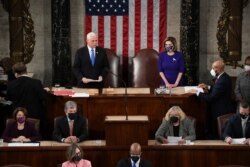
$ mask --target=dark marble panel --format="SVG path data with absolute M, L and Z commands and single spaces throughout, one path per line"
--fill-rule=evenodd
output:
M 185 63 L 186 71 L 184 75 L 185 76 L 186 84 L 189 85 L 197 85 L 198 79 L 199 73 L 198 75 L 199 54 L 199 4 L 199 0 L 182 0 L 181 9 L 181 32 L 180 39 L 181 43 L 180 44 L 181 50 L 183 53 L 185 57 Z
M 52 78 L 53 84 L 55 84 L 66 85 L 71 83 L 71 77 L 72 73 L 71 66 L 71 47 L 70 42 L 71 44 L 70 38 L 71 40 L 70 33 L 70 0 L 52 0 L 52 54 L 52 65 L 53 67 L 52 72 L 53 70 Z

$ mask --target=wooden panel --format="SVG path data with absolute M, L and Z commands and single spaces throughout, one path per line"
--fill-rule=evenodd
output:
M 160 167 L 173 166 L 178 167 L 217 167 L 220 165 L 232 164 L 239 165 L 249 165 L 250 150 L 249 146 L 243 145 L 230 145 L 226 144 L 221 141 L 213 141 L 214 145 L 206 141 L 203 141 L 199 144 L 194 143 L 194 145 L 170 145 L 166 146 L 156 145 L 142 146 L 142 157 L 151 161 L 154 167 Z M 37 167 L 54 166 L 63 162 L 66 161 L 65 152 L 67 148 L 66 144 L 59 143 L 55 145 L 35 147 L 10 147 L 0 146 L 0 166 L 8 164 L 19 163 Z M 116 166 L 117 162 L 122 158 L 128 157 L 129 153 L 129 146 L 126 147 L 122 146 L 105 146 L 96 144 L 96 146 L 92 145 L 84 145 L 80 144 L 84 152 L 84 158 L 90 160 L 93 167 L 105 166 L 110 167 Z
M 192 95 L 157 95 L 151 94 L 145 95 L 127 95 L 127 103 L 124 95 L 101 95 L 95 95 L 88 98 L 81 98 L 61 97 L 50 95 L 50 101 L 48 114 L 49 120 L 49 124 L 53 126 L 54 117 L 59 116 L 64 114 L 64 103 L 69 100 L 77 101 L 78 107 L 82 108 L 81 114 L 88 118 L 89 126 L 89 139 L 104 139 L 105 137 L 104 120 L 107 115 L 126 115 L 125 106 L 127 104 L 127 109 L 128 115 L 147 115 L 149 119 L 150 123 L 148 128 L 149 138 L 154 140 L 154 135 L 167 111 L 171 106 L 175 105 L 179 105 L 187 115 L 193 116 L 198 121 L 196 122 L 197 128 L 197 139 L 204 139 L 206 111 L 204 106 L 196 96 Z
M 147 116 L 128 116 L 128 120 L 126 120 L 126 116 L 122 117 L 116 116 L 108 116 L 105 120 L 105 131 L 106 145 L 109 146 L 130 146 L 132 142 L 133 143 L 136 142 L 141 144 L 142 145 L 147 145 L 148 143 L 148 127 L 149 123 L 148 118 Z M 138 118 L 140 117 L 144 118 L 142 119 Z M 117 119 L 117 117 L 119 118 L 121 119 Z

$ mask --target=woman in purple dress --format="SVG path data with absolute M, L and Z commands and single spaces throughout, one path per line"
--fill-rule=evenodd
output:
M 169 37 L 164 40 L 164 46 L 166 51 L 162 52 L 159 57 L 158 64 L 158 66 L 159 74 L 162 79 L 162 85 L 163 85 L 168 88 L 172 88 L 183 85 L 183 81 L 182 77 L 184 72 L 184 58 L 182 53 L 177 51 L 177 43 L 175 38 L 173 37 Z

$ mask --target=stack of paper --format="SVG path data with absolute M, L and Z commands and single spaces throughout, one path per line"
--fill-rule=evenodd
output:
M 87 93 L 75 93 L 69 96 L 73 97 L 87 97 L 91 96 Z
M 29 146 L 36 147 L 40 145 L 40 143 L 27 143 L 16 142 L 12 143 L 8 143 L 8 146 L 17 147 L 24 147 Z

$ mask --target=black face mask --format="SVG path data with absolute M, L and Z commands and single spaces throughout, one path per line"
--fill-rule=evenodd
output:
M 170 123 L 172 123 L 173 124 L 178 122 L 179 118 L 175 116 L 171 116 L 173 117 L 170 117 Z
M 78 155 L 75 155 L 72 159 L 72 161 L 80 161 L 81 159 L 82 158 Z
M 77 113 L 68 113 L 68 118 L 71 120 L 75 120 L 77 117 Z
M 138 155 L 131 155 L 130 157 L 135 164 L 140 158 L 140 156 Z
M 174 47 L 172 46 L 167 46 L 169 47 L 165 47 L 165 49 L 167 52 L 172 51 Z
M 243 119 L 245 119 L 249 116 L 247 115 L 239 114 L 241 115 L 239 116 Z

